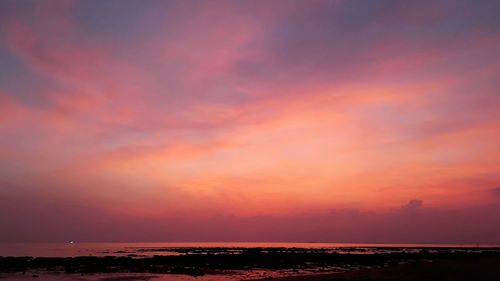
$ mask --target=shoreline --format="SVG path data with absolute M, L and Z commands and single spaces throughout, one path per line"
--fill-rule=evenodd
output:
M 31 280 L 35 278 L 40 281 L 51 280 L 96 280 L 100 281 L 113 280 L 147 280 L 138 277 L 154 280 L 186 281 L 190 280 L 209 281 L 265 280 L 290 281 L 370 280 L 436 280 L 435 275 L 439 276 L 438 280 L 447 280 L 448 276 L 452 276 L 450 280 L 471 280 L 474 274 L 487 273 L 500 280 L 500 249 L 484 249 L 476 251 L 461 251 L 454 249 L 434 251 L 427 249 L 420 249 L 416 251 L 383 252 L 379 253 L 330 253 L 327 249 L 261 248 L 242 249 L 235 253 L 234 249 L 212 248 L 195 248 L 191 249 L 178 249 L 184 253 L 179 255 L 144 257 L 130 256 L 85 256 L 61 258 L 57 257 L 0 257 L 0 280 Z M 412 276 L 420 276 L 422 279 L 407 279 Z M 462 275 L 470 279 L 460 279 Z M 461 275 L 452 275 L 459 271 Z M 160 251 L 173 249 L 157 249 Z
M 481 280 L 500 280 L 500 256 L 479 258 L 469 257 L 464 257 L 457 259 L 441 259 L 430 261 L 417 261 L 412 263 L 392 265 L 378 268 L 352 270 L 347 272 L 314 274 L 295 276 L 255 278 L 246 278 L 238 275 L 230 276 L 211 275 L 199 276 L 192 276 L 169 274 L 127 273 L 128 272 L 116 273 L 69 274 L 50 272 L 41 272 L 35 275 L 32 271 L 24 274 L 18 272 L 9 274 L 0 273 L 0 280 L 10 280 L 21 281 L 30 280 L 47 281 L 51 280 L 56 281 L 174 281 L 265 281 L 271 280 L 276 281 L 395 281 L 429 281 L 433 280 L 452 281 Z
M 455 259 L 448 259 L 429 261 L 422 261 L 379 268 L 365 269 L 356 270 L 338 273 L 315 274 L 300 276 L 290 276 L 273 278 L 272 281 L 340 281 L 344 280 L 355 281 L 369 281 L 373 280 L 388 281 L 425 281 L 438 280 L 449 281 L 484 280 L 500 280 L 500 257 L 485 257 L 478 259 L 467 258 Z M 264 281 L 270 279 L 257 279 L 251 281 Z

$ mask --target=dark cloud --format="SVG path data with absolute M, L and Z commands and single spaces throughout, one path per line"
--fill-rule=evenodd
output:
M 495 188 L 492 190 L 492 193 L 496 196 L 500 198 L 500 186 Z
M 309 241 L 328 242 L 417 243 L 454 243 L 477 244 L 500 244 L 500 225 L 497 220 L 500 215 L 500 205 L 488 205 L 465 208 L 446 209 L 442 208 L 424 208 L 421 200 L 412 200 L 401 208 L 381 213 L 368 212 L 357 210 L 335 210 L 330 212 L 275 216 L 262 216 L 244 217 L 227 215 L 200 217 L 194 215 L 155 217 L 132 217 L 109 213 L 105 210 L 68 201 L 61 201 L 27 195 L 22 198 L 6 194 L 0 196 L 0 200 L 6 204 L 0 204 L 0 221 L 2 228 L 0 235 L 0 242 L 47 241 L 65 241 L 70 240 L 85 241 L 262 241 L 305 242 Z M 418 212 L 408 212 L 403 210 L 418 210 Z
M 411 210 L 409 211 L 420 209 L 422 207 L 423 203 L 423 201 L 421 200 L 416 199 L 409 201 L 407 204 L 402 206 L 401 209 L 406 210 Z

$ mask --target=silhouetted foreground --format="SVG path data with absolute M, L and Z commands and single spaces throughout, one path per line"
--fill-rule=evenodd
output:
M 298 274 L 313 268 L 318 272 L 329 272 L 350 271 L 356 269 L 372 269 L 367 271 L 359 270 L 354 273 L 344 273 L 333 276 L 326 275 L 311 277 L 299 277 L 307 279 L 282 279 L 286 280 L 321 280 L 357 280 L 353 274 L 365 274 L 364 280 L 435 280 L 430 277 L 425 277 L 426 273 L 445 274 L 457 274 L 462 271 L 483 274 L 491 271 L 492 276 L 499 276 L 498 271 L 500 267 L 500 249 L 494 248 L 453 249 L 449 248 L 398 249 L 394 252 L 394 248 L 380 249 L 375 254 L 366 249 L 348 250 L 342 253 L 334 252 L 329 249 L 267 248 L 186 248 L 172 249 L 158 249 L 158 251 L 175 251 L 179 255 L 146 257 L 134 255 L 120 257 L 116 256 L 90 256 L 59 258 L 25 257 L 0 257 L 0 272 L 7 273 L 38 271 L 54 271 L 68 273 L 111 273 L 124 272 L 168 274 L 184 274 L 196 276 L 208 274 L 229 274 L 237 270 L 252 270 L 256 269 L 273 270 L 290 269 Z M 398 275 L 420 276 L 424 279 L 398 279 Z M 384 279 L 379 277 L 372 279 L 365 279 L 372 276 L 392 276 L 396 279 Z M 494 268 L 489 271 L 484 268 Z M 469 280 L 480 280 L 473 278 Z M 447 280 L 441 278 L 437 280 Z
M 437 280 L 442 281 L 473 281 L 477 280 L 486 281 L 495 281 L 500 280 L 500 257 L 490 257 L 488 258 L 463 258 L 447 260 L 438 260 L 431 262 L 425 262 L 421 261 L 408 264 L 380 268 L 356 270 L 343 273 L 284 277 L 272 279 L 276 281 L 376 281 L 433 281 Z M 264 281 L 269 279 L 260 279 Z

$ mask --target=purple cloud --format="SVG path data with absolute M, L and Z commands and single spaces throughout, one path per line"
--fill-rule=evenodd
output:
M 492 190 L 492 192 L 495 196 L 500 198 L 500 186 L 495 188 Z
M 406 210 L 413 211 L 419 209 L 423 206 L 423 202 L 422 200 L 414 199 L 415 200 L 410 200 L 407 204 L 402 206 L 401 208 L 402 210 Z

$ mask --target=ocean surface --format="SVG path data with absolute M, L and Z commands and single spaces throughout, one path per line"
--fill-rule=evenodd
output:
M 353 253 L 366 254 L 388 252 L 409 252 L 419 250 L 423 248 L 435 249 L 444 248 L 454 248 L 458 250 L 469 251 L 478 250 L 482 248 L 500 248 L 500 245 L 479 245 L 435 244 L 368 244 L 346 243 L 312 243 L 246 242 L 191 242 L 175 243 L 171 242 L 155 243 L 87 243 L 70 242 L 66 243 L 0 243 L 0 256 L 6 256 L 61 257 L 92 256 L 134 256 L 141 257 L 157 255 L 179 255 L 187 253 L 203 253 L 203 248 L 213 252 L 217 248 L 221 248 L 227 251 L 232 249 L 236 252 L 242 248 L 295 248 L 318 249 L 326 249 L 331 252 L 342 253 Z

